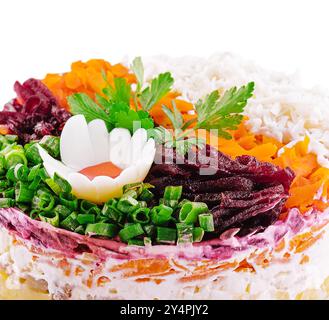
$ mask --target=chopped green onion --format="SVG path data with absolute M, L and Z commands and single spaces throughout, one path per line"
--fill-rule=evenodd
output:
M 15 205 L 15 201 L 13 199 L 9 198 L 0 198 L 0 208 L 9 208 L 14 206 Z
M 32 200 L 34 196 L 34 191 L 29 189 L 29 185 L 20 181 L 16 184 L 15 189 L 15 199 L 17 202 L 30 203 Z
M 133 211 L 137 209 L 139 205 L 138 201 L 133 196 L 129 195 L 132 194 L 132 192 L 130 191 L 125 194 L 122 197 L 118 202 L 117 207 L 117 209 L 125 213 L 128 213 Z M 129 192 L 130 194 L 128 194 Z
M 41 167 L 41 164 L 40 164 L 33 166 L 30 170 L 30 171 L 28 175 L 28 181 L 32 181 L 38 176 L 40 167 Z
M 71 186 L 66 180 L 62 178 L 56 173 L 55 173 L 53 179 L 49 178 L 44 179 L 44 180 L 46 183 L 52 190 L 56 195 L 59 195 L 61 193 L 69 193 L 72 191 L 72 187 Z
M 32 203 L 32 207 L 33 209 L 37 209 L 41 211 L 51 211 L 54 207 L 55 203 L 55 199 L 53 195 L 50 192 L 39 189 L 34 197 L 33 196 Z
M 6 171 L 6 161 L 4 156 L 2 155 L 0 155 L 0 175 L 3 175 Z
M 141 193 L 139 197 L 140 200 L 145 201 L 151 201 L 149 200 L 153 199 L 154 195 L 149 189 L 144 189 Z
M 131 239 L 129 240 L 128 241 L 128 245 L 140 246 L 144 246 L 144 240 L 135 239 Z
M 95 223 L 95 215 L 91 214 L 78 214 L 77 219 L 80 224 L 91 224 Z
M 42 180 L 40 176 L 38 176 L 40 175 L 36 176 L 29 186 L 29 189 L 33 190 L 37 190 L 38 186 L 39 187 L 41 180 Z
M 8 143 L 12 144 L 13 143 L 18 142 L 18 137 L 17 135 L 13 135 L 7 134 L 6 136 L 5 134 L 5 139 L 6 139 Z
M 58 195 L 61 193 L 61 189 L 60 187 L 53 179 L 49 178 L 47 179 L 44 180 L 44 181 L 55 194 Z
M 156 231 L 156 227 L 153 225 L 150 224 L 148 225 L 143 226 L 144 229 L 146 234 L 150 237 L 153 238 L 155 235 Z
M 15 144 L 11 145 L 8 145 L 5 149 L 1 150 L 1 154 L 5 157 L 6 163 L 6 168 L 8 169 L 14 166 L 19 163 L 26 165 L 27 165 L 27 160 L 25 156 L 23 147 Z
M 124 224 L 124 227 L 130 226 L 135 224 L 131 222 L 127 222 Z
M 14 149 L 4 155 L 6 163 L 6 168 L 8 169 L 15 165 L 20 163 L 24 165 L 27 165 L 27 160 L 25 156 L 23 151 L 18 149 Z
M 39 212 L 41 211 L 37 210 L 31 210 L 29 215 L 31 219 L 35 220 L 36 219 L 39 217 Z
M 141 182 L 136 182 L 138 183 L 133 183 L 124 185 L 123 188 L 123 192 L 124 194 L 129 191 L 132 190 L 138 195 L 142 192 L 143 188 L 143 183 Z
M 150 215 L 150 209 L 148 208 L 140 208 L 128 214 L 128 221 L 135 223 L 140 223 L 141 225 L 146 224 L 150 222 L 150 218 L 149 213 Z
M 43 212 L 43 211 L 39 213 L 39 216 L 40 220 L 48 223 L 55 227 L 58 227 L 59 225 L 59 214 L 56 212 Z
M 128 184 L 124 186 L 123 187 L 123 191 L 124 195 L 126 192 L 133 190 L 132 191 L 136 192 L 137 196 L 141 196 L 144 190 L 147 190 L 151 188 L 154 188 L 154 186 L 148 183 L 138 182 L 136 183 Z M 141 200 L 143 200 L 142 198 Z
M 116 207 L 116 206 L 118 202 L 118 200 L 114 198 L 110 199 L 105 203 L 110 206 Z
M 180 201 L 177 206 L 177 209 L 181 209 L 184 204 L 187 203 L 191 202 L 191 201 L 187 199 L 184 199 Z
M 131 198 L 137 199 L 138 195 L 136 191 L 134 190 L 130 190 L 126 191 L 123 195 L 122 198 L 133 197 Z
M 9 182 L 6 180 L 1 180 L 0 183 L 0 189 L 1 191 L 5 191 L 9 186 Z
M 83 235 L 85 234 L 85 227 L 81 225 L 77 227 L 74 231 L 76 233 Z
M 189 224 L 182 223 L 178 223 L 176 224 L 177 230 L 177 243 L 179 244 L 192 243 L 193 241 L 193 225 Z
M 172 212 L 173 214 L 173 209 L 170 207 L 166 206 L 163 204 L 161 204 L 161 205 L 153 207 L 151 210 L 151 216 L 152 222 L 156 225 L 164 225 L 168 223 L 171 218 Z
M 52 157 L 57 158 L 60 156 L 60 138 L 58 137 L 47 135 L 40 140 L 39 145 L 45 149 Z
M 40 164 L 44 163 L 43 162 L 42 158 L 40 156 L 38 148 L 36 143 L 31 143 L 26 145 L 25 144 L 24 150 L 25 148 L 25 153 L 27 160 L 31 163 L 35 165 Z
M 139 201 L 139 207 L 142 208 L 147 208 L 147 206 L 148 206 L 146 201 Z
M 176 209 L 179 203 L 177 200 L 169 200 L 162 198 L 159 199 L 159 203 L 160 205 L 162 204 L 166 206 L 170 207 L 174 209 Z
M 107 217 L 102 215 L 103 214 L 99 214 L 96 216 L 96 220 L 97 224 L 99 222 L 107 223 L 111 223 L 114 222 Z
M 127 226 L 120 230 L 119 235 L 121 240 L 125 242 L 138 236 L 144 234 L 144 231 L 142 227 L 139 223 L 135 223 L 137 224 L 131 224 Z
M 15 189 L 16 188 L 13 187 L 9 188 L 1 193 L 2 197 L 5 198 L 15 198 Z
M 77 220 L 77 218 L 78 214 L 76 212 L 72 212 L 72 213 L 61 222 L 60 221 L 60 226 L 68 230 L 73 231 L 77 228 L 78 228 L 80 224 L 79 223 Z
M 1 148 L 4 148 L 4 146 L 8 145 L 8 142 L 4 135 L 0 135 L 0 144 Z
M 157 227 L 156 229 L 157 233 L 156 240 L 158 243 L 169 244 L 174 244 L 176 243 L 177 233 L 176 229 L 163 227 Z
M 201 202 L 188 202 L 183 205 L 179 212 L 179 221 L 188 224 L 192 223 L 192 224 L 196 223 L 197 219 L 198 219 L 198 215 L 203 213 L 208 212 L 208 208 L 206 204 Z
M 182 193 L 182 186 L 167 186 L 165 189 L 163 198 L 170 201 L 171 200 L 179 201 L 181 197 Z
M 112 238 L 112 237 L 116 236 L 118 232 L 118 228 L 116 225 L 107 223 L 96 223 L 94 224 L 88 224 L 85 231 L 85 234 L 92 235 L 104 236 Z
M 45 181 L 50 178 L 45 168 L 41 168 L 39 171 L 39 175 L 43 181 Z
M 109 201 L 105 203 L 102 210 L 102 214 L 115 222 L 119 224 L 121 224 L 124 222 L 125 216 L 124 214 L 117 209 L 117 200 L 113 199 L 110 199 Z
M 72 187 L 69 182 L 61 177 L 55 172 L 54 176 L 53 180 L 54 178 L 55 183 L 59 185 L 60 189 L 65 193 L 70 193 L 72 191 Z
M 193 229 L 193 241 L 196 242 L 201 242 L 203 238 L 204 234 L 204 230 L 200 227 L 197 227 Z
M 96 216 L 97 216 L 102 213 L 101 212 L 100 208 L 99 208 L 96 206 L 92 207 L 91 207 L 88 212 L 88 214 L 92 214 Z
M 16 177 L 15 176 L 15 167 L 11 167 L 7 172 L 6 175 L 6 179 L 9 181 L 13 182 L 17 181 Z
M 53 212 L 54 210 L 54 212 L 59 214 L 60 220 L 63 220 L 67 218 L 71 213 L 71 211 L 69 209 L 62 205 L 58 205 L 54 208 Z
M 90 202 L 86 200 L 82 200 L 80 204 L 80 211 L 86 214 L 88 214 L 90 209 L 93 207 L 96 207 L 96 204 Z
M 212 232 L 215 230 L 214 226 L 213 215 L 210 213 L 203 213 L 205 214 L 201 214 L 198 216 L 199 222 L 200 227 L 206 232 Z
M 74 195 L 70 194 L 61 193 L 59 197 L 60 204 L 61 204 L 68 208 L 72 211 L 77 210 L 78 208 L 78 200 Z

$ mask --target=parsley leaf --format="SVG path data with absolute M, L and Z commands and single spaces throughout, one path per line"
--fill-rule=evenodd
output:
M 251 82 L 246 85 L 239 88 L 234 87 L 225 92 L 221 98 L 217 90 L 215 91 L 205 97 L 204 101 L 200 100 L 197 103 L 195 107 L 198 115 L 196 129 L 204 129 L 208 130 L 213 129 L 218 129 L 218 135 L 228 139 L 232 138 L 230 134 L 225 130 L 235 130 L 241 122 L 243 118 L 242 113 L 246 105 L 249 98 L 252 97 L 254 89 L 254 82 Z
M 104 91 L 103 92 L 111 103 L 122 103 L 120 102 L 127 104 L 128 106 L 130 102 L 131 92 L 131 87 L 128 83 L 126 79 L 122 78 L 114 78 L 114 87 L 110 86 L 110 85 L 102 90 Z
M 131 69 L 135 75 L 137 79 L 137 85 L 136 92 L 138 95 L 143 85 L 144 77 L 144 67 L 142 62 L 141 57 L 136 57 L 133 61 L 131 67 Z
M 129 110 L 128 112 L 120 111 L 116 114 L 116 118 L 115 127 L 120 128 L 126 128 L 132 133 L 138 129 L 139 128 L 150 129 L 154 127 L 154 123 L 152 119 L 150 118 L 148 113 L 144 113 L 144 111 L 139 111 Z
M 173 111 L 163 104 L 162 109 L 167 116 L 169 118 L 173 125 L 174 129 L 178 129 L 177 130 L 182 128 L 184 120 L 182 115 L 178 109 L 173 99 L 172 102 Z
M 157 142 L 169 146 L 174 146 L 177 152 L 183 155 L 193 146 L 201 146 L 205 140 L 187 136 L 194 130 L 201 129 L 211 130 L 216 129 L 219 136 L 228 139 L 232 138 L 228 130 L 235 130 L 243 119 L 242 113 L 247 103 L 247 101 L 252 95 L 255 83 L 251 82 L 246 85 L 238 89 L 235 87 L 225 92 L 222 98 L 217 90 L 206 96 L 204 100 L 199 100 L 195 106 L 197 113 L 197 117 L 190 120 L 184 123 L 183 117 L 173 101 L 173 110 L 163 105 L 162 109 L 170 120 L 175 130 L 174 134 L 166 129 L 156 130 L 154 135 Z M 189 126 L 196 122 L 194 129 L 188 130 Z
M 112 95 L 112 91 L 110 101 L 100 95 L 96 95 L 96 99 L 99 105 L 92 100 L 88 95 L 82 93 L 71 95 L 68 99 L 72 114 L 81 114 L 85 116 L 87 123 L 95 119 L 100 119 L 104 120 L 109 131 L 116 127 L 117 128 L 126 128 L 132 133 L 139 128 L 149 129 L 154 127 L 154 123 L 148 112 L 142 110 L 138 111 L 131 110 L 129 104 L 123 101 L 125 100 L 117 97 L 121 96 L 114 91 Z M 121 90 L 122 87 L 115 86 Z
M 111 108 L 112 104 L 106 99 L 102 96 L 96 93 L 96 101 L 104 110 L 108 112 L 109 109 Z
M 149 111 L 154 105 L 170 91 L 172 86 L 174 82 L 174 80 L 169 72 L 167 72 L 159 75 L 151 81 L 151 85 L 143 90 L 141 94 L 140 95 L 140 102 L 142 106 L 142 107 L 145 111 Z
M 204 139 L 200 138 L 192 137 L 185 137 L 178 134 L 176 129 L 174 133 L 173 131 L 162 127 L 157 127 L 148 131 L 148 137 L 154 139 L 156 143 L 161 144 L 168 148 L 175 148 L 177 153 L 181 155 L 185 155 L 193 146 L 202 147 L 205 143 Z
M 148 138 L 152 138 L 154 139 L 156 143 L 161 144 L 173 143 L 174 139 L 172 132 L 165 128 L 161 126 L 153 129 L 148 130 Z
M 113 128 L 113 127 L 110 121 L 108 114 L 98 105 L 87 95 L 83 93 L 79 93 L 71 95 L 67 98 L 69 106 L 71 111 L 73 115 L 81 114 L 85 116 L 87 123 L 95 119 L 102 119 L 105 123 L 109 131 Z

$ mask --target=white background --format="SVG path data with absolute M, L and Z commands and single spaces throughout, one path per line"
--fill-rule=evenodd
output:
M 23 81 L 30 77 L 42 77 L 48 72 L 59 72 L 67 70 L 72 61 L 93 58 L 103 58 L 115 63 L 125 56 L 168 54 L 176 56 L 185 54 L 207 56 L 215 52 L 230 51 L 246 58 L 251 59 L 268 68 L 290 73 L 299 70 L 306 86 L 320 85 L 329 89 L 328 77 L 329 71 L 329 0 L 231 0 L 227 1 L 205 0 L 71 0 L 0 0 L 0 106 L 13 96 L 12 87 L 15 80 Z

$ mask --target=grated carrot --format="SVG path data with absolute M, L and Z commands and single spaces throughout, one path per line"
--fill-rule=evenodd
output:
M 80 61 L 72 63 L 70 72 L 62 74 L 47 74 L 43 81 L 43 83 L 47 86 L 57 99 L 59 101 L 60 105 L 68 109 L 67 97 L 75 93 L 87 93 L 91 98 L 95 98 L 96 93 L 102 95 L 102 91 L 107 85 L 102 73 L 106 74 L 106 79 L 108 83 L 113 84 L 114 78 L 125 78 L 128 83 L 135 83 L 136 79 L 134 75 L 128 71 L 130 70 L 121 64 L 112 65 L 107 61 L 99 59 L 93 59 L 84 63 Z

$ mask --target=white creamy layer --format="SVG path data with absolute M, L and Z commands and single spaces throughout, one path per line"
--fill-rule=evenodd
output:
M 174 259 L 169 259 L 170 267 L 180 272 L 169 275 L 154 275 L 133 276 L 134 268 L 117 271 L 113 270 L 126 261 L 110 259 L 98 266 L 94 260 L 90 259 L 90 264 L 85 264 L 89 258 L 86 254 L 74 259 L 67 259 L 70 273 L 65 265 L 57 266 L 64 257 L 53 251 L 47 249 L 48 254 L 42 254 L 34 253 L 22 244 L 13 243 L 13 239 L 4 228 L 0 232 L 0 268 L 10 275 L 6 282 L 7 287 L 14 289 L 19 289 L 21 285 L 21 280 L 31 277 L 35 280 L 48 283 L 48 289 L 51 296 L 56 299 L 286 299 L 314 298 L 323 299 L 328 298 L 329 290 L 329 256 L 327 252 L 329 245 L 328 224 L 323 237 L 303 253 L 293 253 L 290 260 L 282 258 L 287 251 L 273 253 L 273 260 L 265 267 L 258 265 L 253 258 L 247 258 L 248 263 L 253 266 L 255 272 L 244 271 L 236 272 L 231 267 L 205 279 L 183 282 L 182 278 L 190 276 L 197 265 L 202 266 L 202 262 L 195 262 L 191 267 L 191 261 L 175 259 L 175 262 L 188 269 L 184 270 L 174 265 Z M 241 261 L 255 250 L 251 249 L 249 253 L 245 252 L 226 262 Z M 306 254 L 309 258 L 309 262 L 303 264 L 299 263 Z M 74 273 L 77 267 L 85 270 L 78 274 Z M 88 284 L 88 280 L 93 273 L 94 280 Z M 152 278 L 152 281 L 142 281 L 146 278 Z M 104 276 L 110 280 L 103 283 Z

